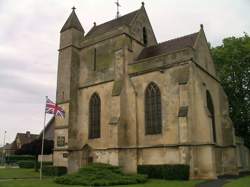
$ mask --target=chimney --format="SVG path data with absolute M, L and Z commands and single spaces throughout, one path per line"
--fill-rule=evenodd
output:
M 29 138 L 30 136 L 30 131 L 26 131 L 26 134 Z

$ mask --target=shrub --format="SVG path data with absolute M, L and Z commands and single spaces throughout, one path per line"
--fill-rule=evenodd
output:
M 10 164 L 14 163 L 18 163 L 18 161 L 34 161 L 35 159 L 35 157 L 31 155 L 9 155 L 11 156 L 7 156 L 6 159 L 6 163 Z
M 67 172 L 67 168 L 62 166 L 56 166 L 48 165 L 44 165 L 42 169 L 42 171 L 43 175 L 48 176 L 61 176 L 66 174 Z
M 35 162 L 33 161 L 28 160 L 24 160 L 22 161 L 18 161 L 17 163 L 20 168 L 34 168 L 35 164 Z
M 36 162 L 35 165 L 35 169 L 37 172 L 39 168 L 40 169 L 41 162 Z M 53 164 L 53 162 L 43 162 L 43 167 L 48 166 L 52 166 Z
M 60 184 L 73 185 L 94 186 L 104 186 L 121 185 L 134 184 L 141 183 L 145 183 L 147 179 L 148 178 L 144 175 L 127 175 L 123 174 L 120 167 L 108 165 L 109 164 L 94 164 L 90 165 L 80 169 L 77 173 L 71 174 L 56 178 L 55 182 Z
M 150 178 L 164 179 L 171 180 L 188 180 L 189 178 L 189 166 L 187 165 L 178 164 L 176 165 L 139 165 L 138 168 L 138 173 L 142 174 L 146 174 Z

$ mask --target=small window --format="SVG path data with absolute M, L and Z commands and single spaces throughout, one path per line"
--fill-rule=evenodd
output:
M 99 95 L 96 93 L 95 93 L 91 96 L 89 104 L 89 139 L 100 138 L 100 125 L 101 107 L 101 103 Z
M 147 32 L 146 27 L 143 27 L 143 42 L 146 47 L 148 43 Z
M 96 48 L 94 48 L 93 57 L 93 70 L 96 71 Z
M 58 147 L 62 147 L 65 146 L 65 137 L 63 136 L 58 136 L 57 139 L 57 145 Z
M 160 134 L 162 131 L 162 125 L 161 106 L 161 95 L 160 90 L 156 84 L 152 82 L 147 87 L 145 93 L 145 133 L 146 135 L 151 134 Z

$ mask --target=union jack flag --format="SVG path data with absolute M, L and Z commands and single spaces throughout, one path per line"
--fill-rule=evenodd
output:
M 49 99 L 47 97 L 46 103 L 46 107 L 45 112 L 49 114 L 55 114 L 53 115 L 58 116 L 64 118 L 65 114 L 65 112 L 62 107 L 58 106 L 57 104 L 53 102 Z

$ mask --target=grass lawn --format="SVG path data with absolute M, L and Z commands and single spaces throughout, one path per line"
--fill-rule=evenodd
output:
M 38 180 L 40 179 L 31 180 L 28 179 L 24 180 L 17 180 L 1 181 L 0 179 L 0 187 L 81 187 L 79 186 L 73 186 L 67 185 L 55 184 L 52 179 L 46 179 L 42 181 Z M 150 181 L 144 184 L 131 185 L 127 185 L 119 186 L 120 187 L 195 187 L 195 184 L 199 183 L 201 181 L 172 181 L 154 180 L 148 180 Z
M 34 169 L 29 169 L 13 168 L 0 168 L 0 179 L 13 178 L 26 178 L 35 177 L 39 177 L 39 172 L 35 172 Z
M 244 177 L 233 181 L 229 183 L 224 185 L 223 187 L 249 187 L 250 185 L 250 176 L 246 176 L 248 177 Z
M 34 171 L 34 169 L 28 169 L 10 168 L 6 168 L 4 169 L 0 169 L 0 187 L 80 187 L 78 186 L 63 185 L 54 183 L 52 178 L 47 178 L 41 181 L 38 179 L 33 179 L 13 180 L 5 180 L 3 179 L 14 178 L 20 178 L 35 177 L 39 177 L 39 173 Z M 195 184 L 202 182 L 203 181 L 175 181 L 155 180 L 149 180 L 148 182 L 144 184 L 128 185 L 118 186 L 121 187 L 195 187 Z

